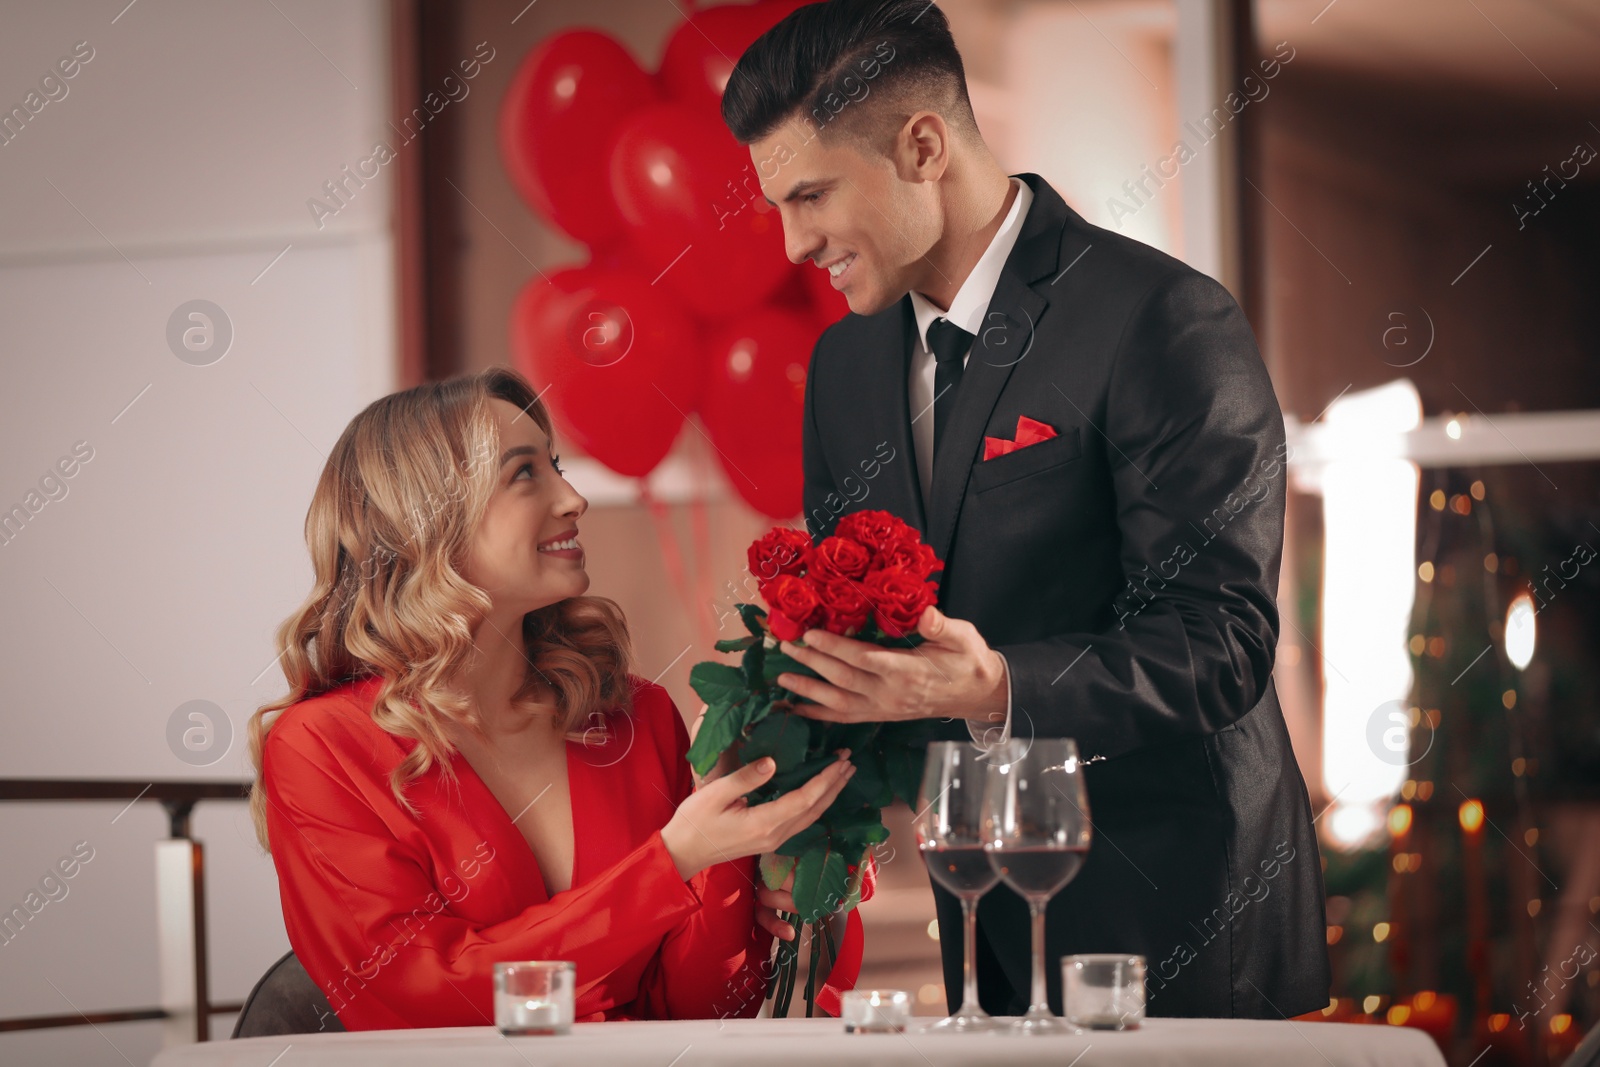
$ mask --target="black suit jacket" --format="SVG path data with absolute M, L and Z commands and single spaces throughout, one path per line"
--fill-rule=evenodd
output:
M 909 296 L 876 316 L 849 315 L 826 330 L 814 349 L 804 397 L 804 496 L 808 528 L 819 539 L 849 510 L 884 508 L 917 527 L 944 562 L 940 609 L 972 623 L 1010 663 L 1014 735 L 1075 737 L 1083 757 L 1106 757 L 1085 768 L 1095 837 L 1086 864 L 1048 909 L 1047 973 L 1052 1004 L 1060 1011 L 1060 955 L 1081 952 L 1132 952 L 1147 956 L 1150 1015 L 1279 1018 L 1325 1007 L 1329 991 L 1322 874 L 1309 804 L 1271 679 L 1279 625 L 1275 596 L 1281 556 L 1287 455 L 1282 415 L 1247 321 L 1222 285 L 1149 246 L 1086 222 L 1038 175 L 1027 173 L 1034 199 L 972 347 L 928 502 L 921 499 L 912 446 L 906 382 L 916 327 Z M 1018 1014 L 1028 1003 L 1030 957 L 1026 905 L 1003 884 L 980 903 L 980 998 L 991 1013 Z M 935 885 L 949 1003 L 960 1001 L 959 906 Z M 1019 414 L 1051 424 L 1056 438 L 984 461 L 983 436 L 1013 438 Z M 964 721 L 929 720 L 921 737 L 967 738 Z

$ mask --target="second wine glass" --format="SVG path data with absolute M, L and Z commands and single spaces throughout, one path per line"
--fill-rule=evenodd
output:
M 1053 1014 L 1048 1003 L 1045 974 L 1045 913 L 1047 902 L 1078 874 L 1092 839 L 1087 795 L 1075 741 L 1063 738 L 1035 738 L 1027 741 L 1013 739 L 989 752 L 982 809 L 985 854 L 1006 884 L 1027 901 L 1032 922 L 1032 974 L 1030 1008 L 1012 1027 L 1020 1034 L 1081 1033 L 1077 1027 Z

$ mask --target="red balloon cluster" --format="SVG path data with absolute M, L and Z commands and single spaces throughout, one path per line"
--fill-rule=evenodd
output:
M 520 195 L 539 215 L 591 249 L 589 262 L 536 277 L 520 294 L 511 317 L 512 350 L 520 370 L 549 387 L 548 399 L 569 434 L 582 449 L 621 474 L 643 478 L 666 456 L 690 412 L 697 413 L 733 486 L 747 502 L 770 518 L 790 518 L 801 511 L 801 426 L 804 383 L 811 350 L 822 329 L 849 309 L 814 266 L 788 262 L 780 218 L 761 193 L 747 149 L 737 143 L 721 121 L 719 102 L 736 60 L 762 33 L 809 0 L 759 0 L 696 11 L 670 36 L 656 75 L 644 72 L 618 40 L 595 30 L 574 30 L 546 39 L 524 59 L 502 104 L 499 141 L 507 170 Z

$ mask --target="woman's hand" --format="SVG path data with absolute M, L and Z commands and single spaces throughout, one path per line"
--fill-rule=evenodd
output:
M 810 781 L 774 800 L 751 806 L 743 795 L 763 785 L 776 770 L 771 756 L 712 780 L 683 801 L 660 834 L 684 880 L 715 863 L 739 859 L 771 851 L 816 820 L 828 808 L 856 769 L 848 760 L 849 751 L 841 749 L 838 761 L 816 774 Z
M 757 923 L 781 940 L 793 940 L 795 936 L 794 926 L 780 917 L 781 913 L 795 914 L 799 909 L 792 895 L 794 875 L 792 867 L 789 874 L 778 890 L 768 889 L 764 883 L 757 888 Z

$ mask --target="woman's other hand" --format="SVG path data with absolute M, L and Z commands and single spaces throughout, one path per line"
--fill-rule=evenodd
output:
M 817 773 L 810 781 L 774 800 L 751 806 L 744 795 L 766 783 L 775 771 L 775 762 L 769 756 L 709 781 L 682 802 L 660 834 L 682 877 L 687 879 L 714 863 L 735 860 L 771 851 L 816 820 L 828 808 L 856 769 L 848 760 L 849 751 L 841 749 L 837 762 Z
M 781 940 L 793 940 L 795 936 L 794 927 L 779 916 L 783 913 L 795 914 L 799 909 L 792 895 L 794 874 L 792 867 L 782 886 L 775 890 L 767 888 L 764 883 L 757 887 L 757 923 Z

